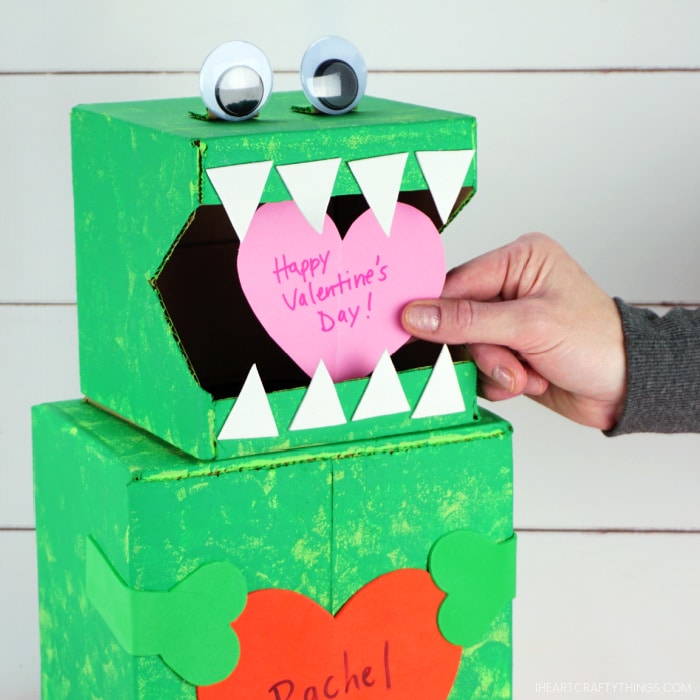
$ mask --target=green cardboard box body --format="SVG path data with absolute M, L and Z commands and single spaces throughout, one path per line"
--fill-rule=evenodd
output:
M 154 648 L 149 655 L 130 655 L 118 641 L 119 634 L 104 621 L 119 615 L 117 600 L 104 602 L 100 611 L 86 592 L 86 555 L 92 542 L 130 590 L 167 591 L 198 568 L 212 562 L 229 561 L 242 572 L 248 591 L 277 587 L 302 593 L 333 613 L 366 584 L 387 572 L 410 567 L 426 570 L 429 550 L 444 533 L 465 529 L 501 543 L 512 537 L 512 480 L 510 426 L 488 412 L 459 426 L 401 432 L 375 440 L 368 429 L 352 440 L 269 455 L 204 462 L 193 459 L 127 423 L 81 400 L 34 408 L 34 442 L 41 621 L 43 698 L 195 699 L 196 690 L 163 662 Z M 511 660 L 509 603 L 504 604 L 478 643 L 465 649 L 450 699 L 510 697 Z M 172 634 L 187 635 L 187 627 Z

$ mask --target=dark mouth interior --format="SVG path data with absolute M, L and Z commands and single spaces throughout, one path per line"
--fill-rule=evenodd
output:
M 201 205 L 192 214 L 152 282 L 182 350 L 198 383 L 216 399 L 237 396 L 252 365 L 256 364 L 267 392 L 308 385 L 309 378 L 268 335 L 251 309 L 241 288 L 236 271 L 236 264 L 239 241 L 222 205 Z M 363 195 L 347 195 L 332 198 L 328 212 L 343 237 L 351 225 L 368 207 Z M 398 370 L 434 364 L 439 351 L 439 346 L 415 342 L 406 345 L 394 354 L 393 359 Z M 415 206 L 432 219 L 438 229 L 441 224 L 430 193 L 426 190 L 400 193 L 399 201 Z M 471 197 L 472 188 L 464 188 L 455 208 L 459 208 Z

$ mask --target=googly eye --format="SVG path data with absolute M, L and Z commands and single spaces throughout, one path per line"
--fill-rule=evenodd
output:
M 200 92 L 203 100 L 210 112 L 220 119 L 231 121 L 242 121 L 255 116 L 268 99 L 272 88 L 273 76 L 269 62 L 264 54 L 255 45 L 241 41 L 232 41 L 219 46 L 207 56 L 200 71 Z
M 367 72 L 366 65 L 359 51 L 349 42 L 339 37 L 331 36 L 319 39 L 308 48 L 303 57 L 301 67 L 301 78 L 302 86 L 307 98 L 316 109 L 327 114 L 344 114 L 353 109 L 362 97 L 366 88 Z

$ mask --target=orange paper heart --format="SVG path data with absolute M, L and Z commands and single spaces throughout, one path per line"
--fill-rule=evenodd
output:
M 244 613 L 232 624 L 240 639 L 241 653 L 238 665 L 231 675 L 220 683 L 198 688 L 198 700 L 387 700 L 446 700 L 454 683 L 461 657 L 461 648 L 446 642 L 437 627 L 437 609 L 444 596 L 434 585 L 428 572 L 416 569 L 401 569 L 381 576 L 358 591 L 334 617 L 311 599 L 295 592 L 281 589 L 266 589 L 250 593 Z

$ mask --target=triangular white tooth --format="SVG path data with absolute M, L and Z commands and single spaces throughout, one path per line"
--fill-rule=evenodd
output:
M 341 158 L 330 159 L 287 165 L 278 165 L 277 170 L 289 192 L 301 212 L 310 224 L 318 233 L 322 233 L 325 221 L 326 213 L 335 182 Z
M 321 359 L 290 426 L 290 430 L 299 430 L 340 425 L 347 422 L 336 390 L 331 377 L 325 365 Z
M 410 411 L 410 407 L 397 373 L 389 354 L 385 351 L 376 366 L 371 376 L 360 401 L 352 417 L 353 421 L 382 416 L 390 415 Z
M 261 199 L 273 161 L 261 161 L 253 163 L 208 168 L 206 172 L 221 201 L 239 239 L 243 241 Z
M 447 222 L 461 189 L 474 156 L 474 150 L 454 150 L 450 151 L 428 151 L 416 152 L 416 156 L 431 193 L 442 222 Z
M 239 395 L 235 402 L 231 411 L 218 436 L 218 440 L 243 439 L 278 436 L 278 431 L 268 398 L 259 375 L 256 365 L 252 365 Z
M 399 153 L 347 162 L 369 205 L 386 235 L 390 235 L 392 223 L 401 186 L 408 153 Z
M 448 348 L 444 345 L 418 403 L 411 417 L 415 419 L 464 412 L 466 408 L 456 372 Z

